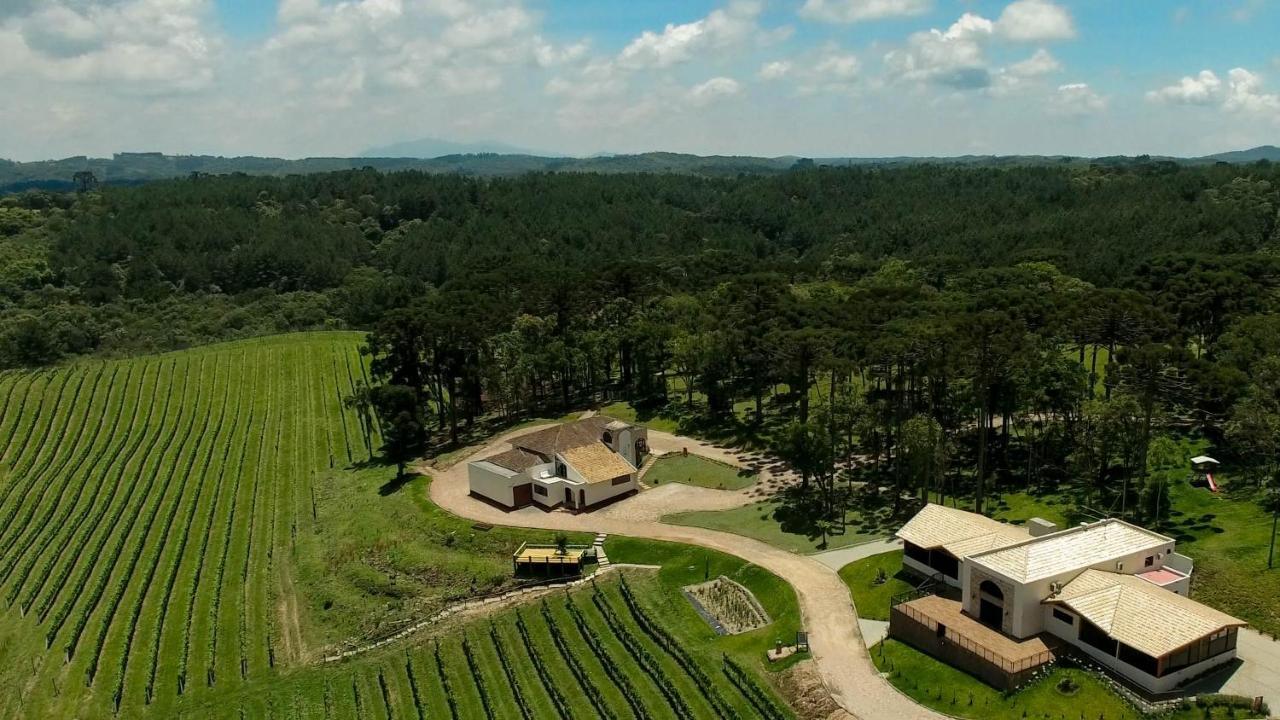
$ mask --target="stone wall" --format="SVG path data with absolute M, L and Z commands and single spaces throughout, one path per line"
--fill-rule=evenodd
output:
M 1015 589 L 1013 585 L 1005 581 L 987 573 L 976 567 L 971 566 L 969 576 L 969 592 L 968 596 L 971 600 L 972 607 L 967 607 L 966 611 L 975 619 L 980 617 L 980 587 L 983 582 L 990 581 L 999 588 L 1003 596 L 1003 611 L 1002 624 L 1000 630 L 1007 635 L 1013 635 L 1014 625 L 1013 613 L 1016 606 Z

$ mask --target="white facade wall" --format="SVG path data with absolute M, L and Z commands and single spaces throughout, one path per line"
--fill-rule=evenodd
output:
M 480 461 L 469 463 L 468 468 L 469 487 L 471 492 L 478 494 L 509 508 L 515 506 L 513 487 L 528 481 L 528 476 L 510 471 L 488 462 Z
M 1153 677 L 1113 656 L 1078 640 L 1079 628 L 1082 621 L 1076 614 L 1065 608 L 1061 609 L 1076 618 L 1074 625 L 1069 625 L 1052 617 L 1052 608 L 1046 606 L 1044 613 L 1044 626 L 1050 632 L 1066 641 L 1102 665 L 1152 693 L 1164 693 L 1176 690 L 1181 683 L 1234 660 L 1237 654 L 1235 649 L 1159 678 Z
M 585 485 L 586 505 L 593 506 L 634 490 L 638 490 L 638 485 L 635 474 L 633 472 L 626 483 L 615 486 L 609 481 Z
M 1072 570 L 1047 578 L 1023 584 L 982 565 L 979 558 L 963 561 L 961 571 L 961 584 L 964 609 L 974 617 L 978 616 L 978 598 L 971 593 L 970 573 L 975 572 L 999 579 L 1014 587 L 1013 597 L 1004 597 L 1005 608 L 1012 608 L 1012 625 L 1010 635 L 1022 640 L 1045 630 L 1042 601 L 1052 596 L 1051 585 L 1056 582 L 1065 585 L 1087 569 L 1133 574 L 1162 567 L 1164 558 L 1172 552 L 1175 543 L 1171 542 L 1159 548 L 1132 553 L 1119 558 Z M 1144 564 L 1148 556 L 1154 557 L 1153 564 L 1149 567 Z

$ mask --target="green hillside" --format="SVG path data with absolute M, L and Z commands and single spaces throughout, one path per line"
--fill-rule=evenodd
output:
M 636 665 L 651 664 L 672 677 L 697 717 L 749 717 L 747 696 L 733 689 L 712 641 L 683 660 L 655 646 L 614 586 L 607 605 L 586 593 L 575 596 L 576 619 L 561 599 L 521 610 L 529 642 L 519 634 L 514 613 L 499 617 L 494 639 L 487 619 L 423 634 L 408 652 L 395 648 L 334 666 L 320 662 L 328 654 L 373 642 L 465 595 L 510 585 L 509 554 L 523 541 L 552 542 L 553 534 L 493 527 L 482 532 L 428 502 L 425 477 L 394 484 L 394 471 L 371 458 L 381 440 L 343 400 L 366 375 L 357 333 L 316 333 L 268 337 L 122 361 L 92 362 L 0 374 L 0 601 L 0 717 L 448 717 L 447 698 L 456 699 L 456 718 L 514 717 L 516 696 L 527 699 L 537 716 L 557 702 L 531 673 L 544 662 L 562 668 L 568 651 L 600 686 L 603 711 L 588 703 L 582 687 L 561 687 L 574 716 L 630 716 L 633 701 L 652 717 L 686 717 L 669 704 L 662 687 L 641 679 Z M 739 715 L 701 708 L 685 666 L 712 678 Z M 676 592 L 639 578 L 639 597 Z M 635 679 L 631 690 L 618 689 L 606 666 Z M 557 642 L 546 619 L 556 617 Z
M 363 373 L 355 333 L 268 338 L 132 360 L 7 373 L 0 378 L 0 435 L 6 476 L 0 489 L 0 541 L 7 549 L 0 563 L 0 665 L 5 690 L 0 705 L 2 715 L 92 716 L 170 706 L 180 692 L 231 686 L 272 673 L 272 667 L 290 662 L 300 643 L 296 626 L 278 622 L 295 611 L 277 590 L 290 579 L 288 558 L 299 537 L 318 523 L 313 481 L 318 471 L 367 459 L 376 439 L 367 437 L 359 418 L 340 403 Z

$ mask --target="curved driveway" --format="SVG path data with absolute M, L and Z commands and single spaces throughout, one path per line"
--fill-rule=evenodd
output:
M 865 648 L 848 590 L 834 570 L 808 557 L 796 555 L 749 538 L 700 528 L 666 525 L 657 521 L 658 512 L 672 508 L 687 510 L 732 507 L 752 501 L 747 495 L 672 484 L 659 487 L 594 513 L 575 515 L 565 512 L 546 512 L 532 507 L 508 513 L 469 496 L 466 462 L 510 448 L 509 439 L 539 428 L 527 428 L 496 439 L 446 469 L 424 468 L 434 479 L 429 486 L 433 502 L 462 517 L 491 524 L 546 529 L 614 534 L 694 544 L 732 554 L 765 568 L 789 582 L 796 591 L 813 658 L 826 687 L 839 706 L 859 720 L 940 720 L 946 717 L 926 709 L 893 689 L 877 672 Z M 727 451 L 689 439 L 650 431 L 650 444 L 657 450 L 673 451 L 686 446 L 691 452 L 737 463 Z

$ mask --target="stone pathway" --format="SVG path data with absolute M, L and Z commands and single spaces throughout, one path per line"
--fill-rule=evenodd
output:
M 1280 703 L 1280 643 L 1248 628 L 1239 630 L 1237 646 L 1238 657 L 1242 662 L 1233 668 L 1192 684 L 1188 689 L 1198 693 L 1223 693 L 1254 697 L 1262 696 L 1271 702 L 1273 709 Z
M 864 643 L 868 649 L 878 643 L 884 640 L 888 635 L 889 623 L 885 621 L 870 620 L 861 618 L 858 621 Z
M 853 562 L 877 555 L 902 549 L 902 541 L 896 538 L 885 538 L 852 546 L 809 555 L 815 560 L 836 571 Z

